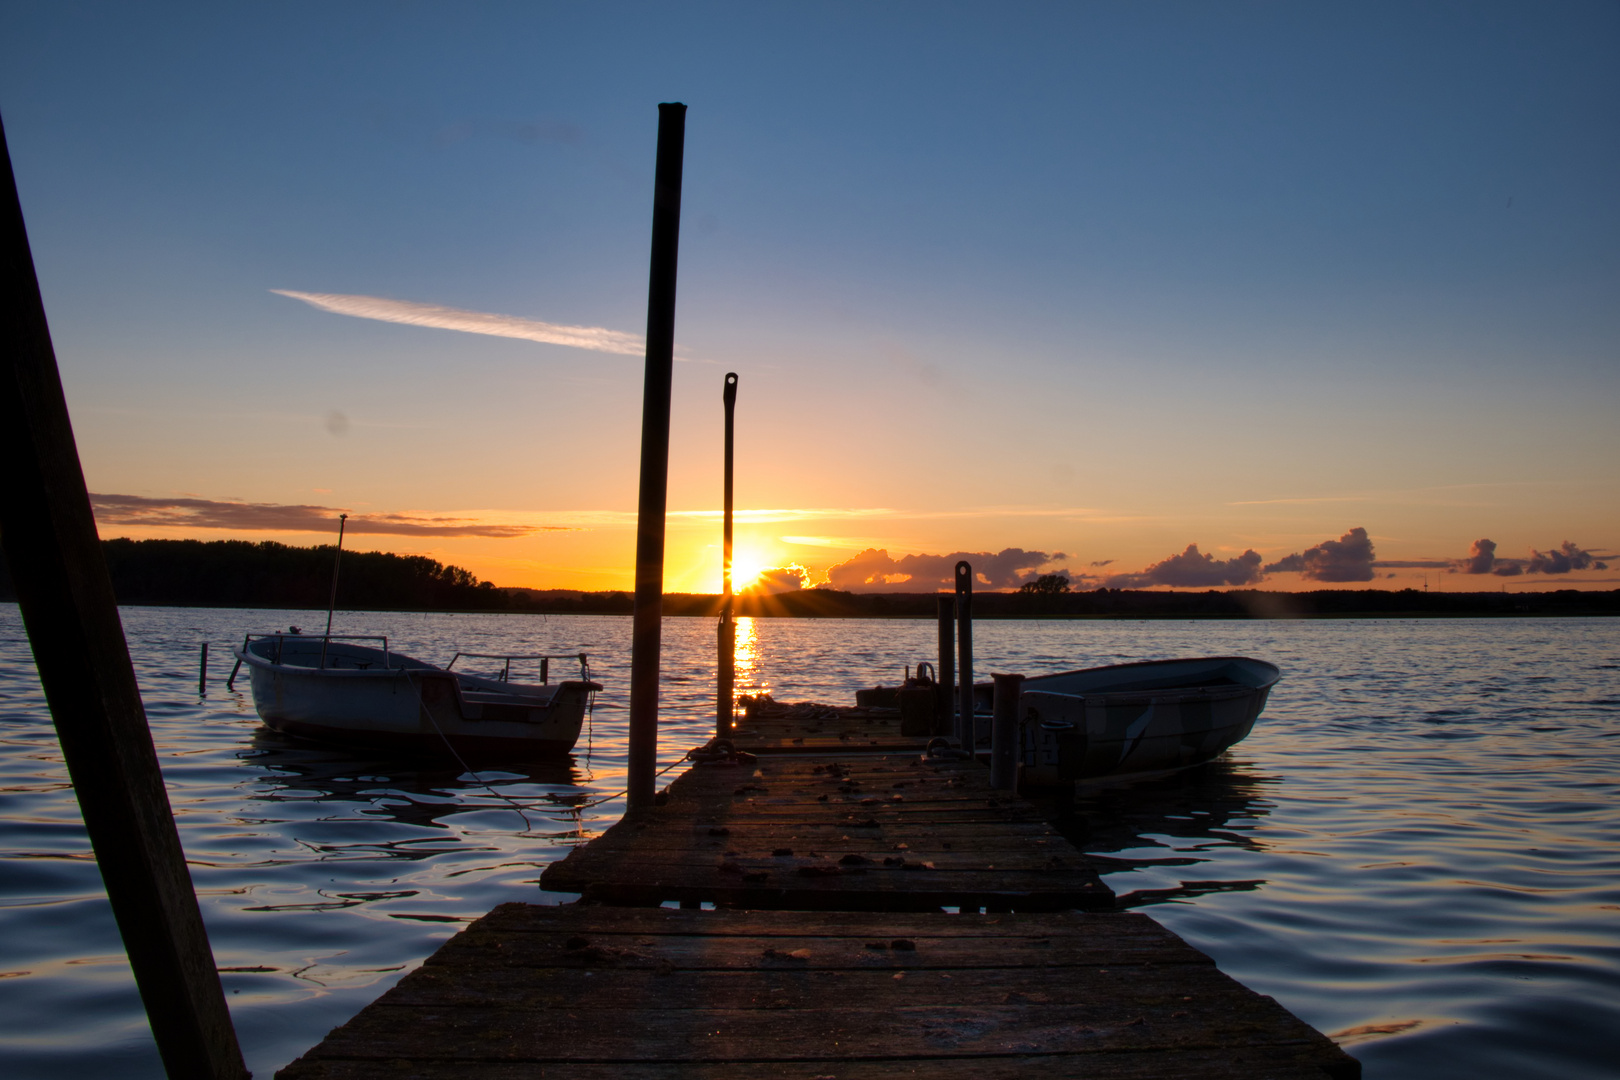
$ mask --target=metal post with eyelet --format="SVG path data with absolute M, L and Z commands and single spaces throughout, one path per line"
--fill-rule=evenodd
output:
M 972 664 L 972 599 L 973 573 L 971 565 L 965 561 L 959 561 L 955 568 L 955 607 L 957 624 L 959 696 L 958 702 L 957 735 L 964 749 L 972 753 L 976 745 Z

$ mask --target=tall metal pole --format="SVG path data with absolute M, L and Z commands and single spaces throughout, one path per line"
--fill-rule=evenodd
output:
M 319 668 L 324 669 L 338 588 L 344 530 L 347 514 L 340 514 L 340 527 L 335 554 L 325 634 L 323 638 Z
M 244 1080 L 247 1076 L 163 782 L 87 494 L 9 159 L 5 152 L 6 188 L 0 192 L 0 459 L 7 463 L 0 493 L 0 533 L 36 664 L 86 827 L 159 1052 L 170 1077 Z
M 723 394 L 724 413 L 723 518 L 723 595 L 718 638 L 718 663 L 716 733 L 718 739 L 730 735 L 734 710 L 735 659 L 735 630 L 733 584 L 733 515 L 734 415 L 738 381 L 737 373 L 726 373 Z
M 976 745 L 976 734 L 974 714 L 972 636 L 972 601 L 973 573 L 970 563 L 960 560 L 955 566 L 955 600 L 959 659 L 957 675 L 960 681 L 958 704 L 957 734 L 965 751 L 974 752 Z
M 686 105 L 662 102 L 659 113 L 646 345 L 630 689 L 627 806 L 633 811 L 653 804 L 656 767 L 663 575 L 679 225 Z

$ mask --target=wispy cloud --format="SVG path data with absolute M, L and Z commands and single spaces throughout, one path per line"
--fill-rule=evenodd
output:
M 127 526 L 316 533 L 335 532 L 340 509 L 315 505 L 258 503 L 212 500 L 186 497 L 158 498 L 112 494 L 91 494 L 91 500 L 98 524 L 105 526 Z M 513 538 L 565 528 L 560 526 L 493 523 L 464 516 L 397 514 L 351 514 L 345 528 L 348 533 L 415 536 Z
M 774 523 L 809 520 L 848 518 L 892 517 L 901 516 L 896 511 L 880 508 L 769 508 L 765 509 L 735 509 L 733 518 L 738 521 L 762 523 Z M 723 517 L 723 509 L 670 510 L 667 515 L 672 518 L 705 519 L 719 519 Z
M 273 289 L 273 293 L 302 301 L 320 310 L 338 314 L 387 322 L 540 342 L 624 355 L 638 356 L 644 354 L 644 342 L 640 335 L 598 327 L 561 325 L 514 316 L 474 311 L 433 304 L 359 295 L 329 294 Z
M 779 538 L 782 542 L 795 545 L 820 548 L 860 550 L 869 547 L 878 546 L 886 542 L 880 538 L 866 537 L 836 536 L 784 535 Z
M 1249 500 L 1229 502 L 1228 506 L 1292 505 L 1329 504 L 1371 501 L 1371 497 L 1363 495 L 1286 498 L 1259 500 Z

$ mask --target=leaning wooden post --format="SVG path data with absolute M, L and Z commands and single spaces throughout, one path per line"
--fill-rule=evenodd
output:
M 733 581 L 733 492 L 734 416 L 738 379 L 737 373 L 728 373 L 725 377 L 723 392 L 724 418 L 723 513 L 723 595 L 718 638 L 718 663 L 716 733 L 717 738 L 727 738 L 731 733 L 734 708 L 735 670 L 735 631 Z
M 0 197 L 0 453 L 7 465 L 0 503 L 0 533 L 37 667 L 85 823 L 160 1054 L 169 1076 L 244 1080 L 247 1076 L 161 775 L 85 486 L 7 151 L 7 189 Z
M 632 632 L 627 801 L 628 809 L 635 810 L 653 803 L 656 767 L 663 573 L 680 203 L 686 105 L 677 103 L 660 103 L 646 343 L 635 588 Z
M 960 683 L 958 703 L 957 734 L 965 751 L 974 752 L 976 745 L 976 736 L 974 712 L 972 638 L 972 598 L 973 576 L 971 565 L 965 561 L 959 561 L 955 568 L 955 601 L 959 660 L 957 673 Z

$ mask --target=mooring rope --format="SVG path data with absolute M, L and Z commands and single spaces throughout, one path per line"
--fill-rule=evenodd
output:
M 407 680 L 417 692 L 419 711 L 426 717 L 449 751 L 461 767 L 465 774 L 469 774 L 493 796 L 508 803 L 525 823 L 525 833 L 533 832 L 533 825 L 524 812 L 524 807 L 508 796 L 499 792 L 466 763 L 442 729 L 421 695 L 421 691 L 408 669 L 401 669 Z

